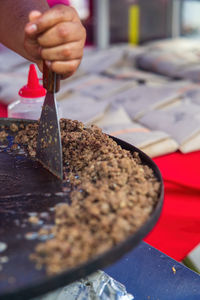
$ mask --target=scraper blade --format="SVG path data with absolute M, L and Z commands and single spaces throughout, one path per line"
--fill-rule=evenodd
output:
M 36 157 L 42 165 L 46 168 L 56 176 L 62 180 L 63 178 L 62 147 L 60 129 L 55 93 L 59 90 L 59 82 L 60 80 L 58 75 L 50 70 L 48 68 L 44 62 L 43 67 L 43 84 L 47 91 L 46 97 L 45 98 L 39 123 L 37 142 L 37 148 Z

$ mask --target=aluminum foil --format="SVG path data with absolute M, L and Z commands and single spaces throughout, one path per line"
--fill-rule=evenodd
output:
M 36 300 L 39 300 L 78 300 L 133 300 L 135 297 L 127 293 L 126 289 L 123 285 L 112 278 L 102 271 L 97 271 L 97 272 L 85 278 L 75 282 L 51 294 L 49 294 Z

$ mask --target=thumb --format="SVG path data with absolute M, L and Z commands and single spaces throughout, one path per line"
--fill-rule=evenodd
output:
M 25 33 L 30 36 L 29 37 L 34 39 L 37 35 L 37 25 L 35 23 L 40 17 L 42 14 L 41 12 L 37 11 L 31 11 L 29 15 L 29 23 L 26 24 L 25 29 Z
M 29 15 L 29 23 L 27 23 L 24 30 L 25 32 L 24 43 L 24 47 L 26 51 L 29 55 L 30 56 L 32 61 L 39 62 L 41 61 L 40 49 L 39 45 L 37 41 L 37 26 L 35 23 L 42 14 L 41 12 L 37 11 L 31 11 Z M 39 63 L 39 67 L 41 71 L 41 64 Z

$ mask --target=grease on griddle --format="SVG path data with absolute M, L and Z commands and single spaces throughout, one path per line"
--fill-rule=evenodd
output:
M 34 240 L 38 238 L 38 232 L 29 232 L 25 234 L 25 238 L 28 240 Z
M 7 256 L 0 256 L 0 264 L 3 264 L 8 263 L 9 259 Z
M 0 253 L 4 252 L 7 248 L 7 244 L 3 242 L 0 242 Z

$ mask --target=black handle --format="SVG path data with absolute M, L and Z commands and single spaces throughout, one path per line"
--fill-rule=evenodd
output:
M 44 60 L 43 62 L 43 87 L 48 91 L 46 92 L 54 93 L 58 92 L 60 88 L 60 75 L 57 74 L 49 69 Z

